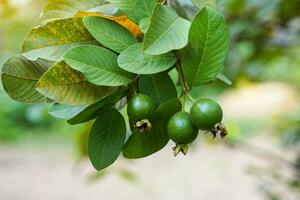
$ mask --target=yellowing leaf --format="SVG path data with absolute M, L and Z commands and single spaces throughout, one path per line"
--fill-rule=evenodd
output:
M 121 25 L 127 29 L 135 36 L 136 36 L 136 37 L 141 35 L 142 33 L 139 26 L 133 22 L 129 19 L 128 18 L 128 17 L 124 15 L 124 16 L 115 17 L 111 17 L 111 19 L 115 21 L 119 24 Z
M 92 36 L 85 28 L 80 18 L 71 18 L 67 19 L 64 19 L 52 21 L 43 26 L 35 28 L 29 32 L 24 41 L 22 49 L 25 57 L 31 60 L 35 60 L 38 58 L 43 58 L 49 60 L 56 61 L 60 61 L 65 52 L 71 48 L 84 44 L 97 44 L 96 40 Z
M 114 21 L 124 27 L 129 31 L 136 37 L 140 36 L 142 33 L 139 26 L 132 21 L 126 16 L 125 15 L 117 16 L 111 16 L 105 15 L 101 13 L 93 12 L 86 12 L 80 11 L 74 16 L 80 18 L 81 18 L 89 16 L 96 16 L 100 17 Z
M 81 18 L 89 16 L 95 16 L 102 17 L 106 16 L 102 14 L 97 12 L 90 12 L 80 11 L 76 13 L 75 17 L 80 18 Z

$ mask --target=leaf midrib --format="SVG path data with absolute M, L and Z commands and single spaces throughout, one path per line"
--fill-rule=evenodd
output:
M 150 47 L 155 45 L 162 37 L 163 36 L 167 33 L 172 26 L 174 23 L 175 25 L 175 23 L 179 17 L 178 15 L 171 23 L 165 31 L 163 32 L 162 33 L 152 44 L 145 49 L 143 50 L 148 51 L 146 50 L 150 48 Z M 150 25 L 151 27 L 151 24 Z
M 118 42 L 122 45 L 126 47 L 126 48 L 130 46 L 129 45 L 118 39 L 114 37 L 109 34 L 107 34 L 104 30 L 103 32 L 100 28 L 99 31 L 100 32 L 101 32 L 106 36 L 109 38 Z M 129 30 L 128 32 L 130 33 Z
M 91 83 L 85 80 L 83 81 L 82 81 L 75 83 L 68 83 L 63 85 L 59 84 L 53 85 L 45 85 L 44 83 L 40 83 L 38 82 L 36 87 L 39 88 L 51 88 L 64 86 L 68 86 L 82 84 L 86 84 L 86 83 L 90 84 Z M 41 84 L 45 86 L 43 86 L 39 85 Z
M 101 71 L 106 73 L 110 73 L 114 75 L 114 76 L 118 76 L 118 78 L 123 78 L 129 80 L 133 80 L 129 78 L 128 77 L 121 74 L 115 71 L 112 71 L 110 70 L 97 67 L 97 66 L 84 63 L 83 62 L 68 58 L 71 61 L 81 64 L 85 66 L 90 67 L 95 70 L 96 70 L 96 73 L 100 73 Z M 87 70 L 83 70 L 82 68 L 77 68 L 77 70 L 82 72 L 82 73 L 86 74 Z M 109 66 L 109 68 L 112 67 L 110 68 L 119 67 L 117 66 Z
M 150 62 L 156 60 L 162 60 L 171 59 L 171 57 L 159 57 L 155 58 L 151 58 L 146 60 L 144 60 L 137 62 L 128 62 L 125 64 L 134 64 L 145 63 Z M 136 60 L 136 57 L 130 56 L 127 57 L 135 58 Z
M 37 82 L 38 81 L 40 80 L 38 79 L 29 78 L 25 77 L 21 77 L 14 75 L 6 73 L 2 73 L 2 75 L 6 75 L 11 77 L 24 80 Z
M 101 148 L 100 158 L 104 158 L 103 157 L 104 150 L 107 144 L 106 139 L 107 141 L 107 136 L 109 135 L 113 122 L 113 112 L 115 111 L 109 113 L 111 114 L 110 118 L 111 117 L 110 119 L 112 120 L 108 120 L 111 122 L 109 122 L 109 126 L 104 137 L 104 144 L 102 150 Z M 102 168 L 101 166 L 100 168 Z
M 143 3 L 145 7 L 145 9 L 148 15 L 151 15 L 151 12 L 148 8 L 147 4 L 146 4 L 144 0 Z M 137 1 L 139 0 L 135 0 Z
M 91 44 L 90 43 L 96 42 L 98 41 L 94 39 L 92 40 L 86 40 L 78 42 L 70 42 L 63 44 L 58 44 L 46 46 L 38 48 L 30 48 L 26 50 L 23 50 L 23 54 L 30 53 L 28 52 L 36 51 L 49 48 L 55 48 L 69 46 L 74 45 L 78 45 L 87 43 Z

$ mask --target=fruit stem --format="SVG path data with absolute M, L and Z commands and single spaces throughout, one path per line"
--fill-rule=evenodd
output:
M 188 92 L 186 95 L 190 100 L 192 103 L 195 103 L 196 101 Z
M 178 54 L 176 53 L 177 62 L 176 64 L 176 68 L 178 72 L 179 76 L 180 83 L 182 87 L 183 91 L 188 93 L 189 91 L 189 90 L 185 84 L 185 80 L 184 75 L 182 68 L 182 66 L 180 62 L 180 58 Z
M 187 96 L 183 95 L 182 99 L 183 107 L 182 105 L 182 109 L 185 113 L 185 104 L 186 100 L 185 102 L 186 98 L 185 97 Z
M 195 100 L 189 93 L 190 89 L 188 88 L 186 84 L 184 75 L 181 63 L 180 62 L 180 58 L 178 54 L 176 53 L 175 53 L 177 58 L 177 62 L 176 66 L 177 72 L 178 70 L 180 84 L 182 88 L 183 95 L 187 96 L 194 104 Z
M 138 93 L 138 81 L 140 77 L 141 76 L 137 75 L 134 80 L 130 83 L 129 88 L 129 92 L 130 96 L 129 94 L 129 99 L 130 99 L 135 95 Z
M 180 84 L 182 88 L 183 93 L 185 94 L 189 93 L 189 90 L 185 84 L 185 80 L 182 69 L 181 65 L 179 60 L 178 59 L 176 67 L 177 71 L 178 71 Z

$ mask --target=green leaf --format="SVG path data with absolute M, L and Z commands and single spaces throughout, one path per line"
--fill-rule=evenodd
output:
M 71 48 L 79 45 L 88 44 L 97 44 L 96 41 L 84 27 L 82 22 L 82 18 L 73 18 L 69 19 L 65 19 L 53 21 L 50 22 L 44 26 L 37 27 L 28 33 L 23 44 L 22 50 L 25 56 L 26 57 L 31 60 L 34 60 L 38 58 L 42 58 L 55 61 L 60 61 L 65 52 Z
M 53 63 L 45 60 L 39 59 L 35 61 L 31 61 L 27 60 L 24 56 L 16 56 L 11 58 L 6 62 L 4 64 L 2 70 L 2 74 L 1 76 L 3 87 L 7 94 L 13 99 L 20 102 L 25 103 L 37 103 L 46 102 L 47 98 L 39 93 L 35 88 L 36 84 L 40 78 L 48 69 Z
M 119 9 L 115 6 L 111 4 L 104 4 L 106 5 L 99 6 L 92 9 L 89 9 L 90 12 L 95 12 L 100 13 L 104 15 L 111 16 L 118 16 L 119 12 Z
M 177 1 L 179 0 L 173 0 L 172 2 L 171 0 L 171 5 L 170 5 L 178 14 L 180 16 L 183 18 L 188 20 L 189 18 L 189 17 L 186 12 L 183 6 L 184 5 L 179 4 L 181 3 Z
M 134 8 L 133 9 L 134 15 L 137 20 L 137 22 L 139 22 L 144 18 L 150 17 L 153 11 L 153 10 L 157 3 L 156 4 L 156 0 L 135 0 Z
M 192 0 L 192 3 L 197 7 L 200 9 L 201 9 L 206 6 L 213 7 L 213 8 L 216 7 L 217 3 L 217 0 Z
M 95 122 L 91 130 L 89 138 L 88 147 L 88 153 L 91 161 L 94 167 L 99 171 L 107 167 L 113 163 L 118 157 L 122 150 L 126 137 L 126 126 L 125 121 L 123 117 L 115 108 L 110 107 L 102 112 Z
M 61 61 L 62 62 L 57 63 L 52 67 L 43 75 L 39 81 L 36 86 L 37 90 L 42 94 L 56 101 L 57 103 L 71 105 L 84 105 L 88 104 L 93 103 L 114 91 L 117 88 L 111 87 L 97 86 L 89 83 L 81 73 L 70 68 L 65 62 Z
M 92 83 L 96 85 L 111 86 L 120 86 L 129 84 L 134 78 L 134 75 L 127 72 L 120 68 L 117 63 L 117 55 L 109 50 L 101 47 L 89 45 L 82 45 L 84 46 L 79 46 L 72 49 L 67 52 L 64 56 L 64 60 L 69 66 L 78 71 L 82 72 L 87 80 Z
M 150 25 L 145 35 L 143 49 L 147 54 L 157 55 L 161 54 L 166 53 L 172 50 L 181 49 L 187 45 L 188 41 L 188 33 L 190 25 L 190 22 L 178 16 L 178 15 L 172 8 L 158 4 L 155 8 L 151 17 Z
M 126 15 L 132 20 L 135 22 L 137 22 L 138 21 L 135 16 L 134 13 L 134 7 L 136 6 L 134 6 L 137 0 L 106 0 L 111 3 L 117 7 Z
M 171 78 L 168 74 L 169 73 L 159 73 L 161 74 L 149 75 L 144 75 L 140 77 L 139 82 L 139 93 L 141 93 L 150 96 L 155 102 L 157 106 L 158 106 L 168 101 L 177 97 L 177 93 L 176 88 Z
M 232 81 L 226 76 L 224 74 L 220 72 L 217 76 L 218 79 L 229 85 L 232 85 Z
M 73 17 L 78 11 L 85 11 L 89 10 L 94 9 L 97 7 L 107 4 L 108 3 L 104 0 L 75 0 L 77 1 L 71 0 L 48 0 L 45 6 L 41 18 L 40 16 L 42 23 L 46 23 L 53 20 L 69 18 Z
M 132 46 L 127 49 L 120 54 L 118 58 L 118 65 L 123 69 L 129 72 L 130 72 L 138 74 L 153 74 L 168 70 L 170 68 L 176 63 L 176 59 L 175 55 L 171 52 L 165 54 L 159 55 L 150 55 L 143 52 L 141 43 Z
M 139 23 L 141 19 L 145 18 L 146 17 L 150 17 L 154 8 L 157 3 L 156 4 L 156 0 L 106 0 L 116 6 L 123 12 L 132 20 L 137 23 Z
M 88 106 L 83 110 L 75 116 L 74 116 L 68 120 L 68 123 L 72 125 L 84 123 L 94 119 L 101 114 L 103 108 L 108 105 L 113 105 L 123 97 L 126 95 L 127 89 L 128 88 L 121 88 L 116 91 L 99 100 L 95 103 Z
M 144 18 L 140 21 L 139 26 L 141 30 L 142 33 L 146 33 L 148 29 L 150 24 L 150 19 L 151 21 L 150 17 L 146 17 L 148 18 Z
M 52 105 L 52 106 L 49 110 L 49 114 L 50 114 L 55 117 L 61 119 L 68 119 L 72 118 L 77 115 L 87 107 L 86 105 L 80 106 L 76 106 L 64 105 L 56 103 Z
M 113 21 L 99 17 L 95 16 L 88 16 L 90 17 L 85 17 L 83 21 L 85 26 L 94 37 L 98 41 L 103 45 L 108 48 L 118 53 L 122 52 L 124 50 L 130 46 L 136 43 L 137 43 L 137 39 L 125 28 Z
M 135 132 L 130 136 L 125 145 L 123 149 L 123 153 L 124 157 L 131 159 L 143 158 L 152 154 L 162 149 L 168 143 L 169 139 L 167 132 L 167 124 L 169 120 L 176 112 L 180 111 L 182 107 L 181 103 L 178 99 L 174 99 L 161 105 L 158 109 L 152 123 L 152 130 L 149 132 L 139 133 L 141 132 Z
M 186 81 L 190 87 L 208 84 L 216 79 L 216 77 L 220 71 L 226 56 L 228 48 L 228 31 L 223 17 L 218 13 L 214 10 L 208 8 L 204 8 L 195 16 L 190 29 L 189 36 L 189 43 L 187 47 L 186 46 L 186 51 L 183 57 L 183 69 Z

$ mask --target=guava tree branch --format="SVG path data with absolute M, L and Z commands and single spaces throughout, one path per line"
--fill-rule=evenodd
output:
M 187 86 L 186 85 L 184 76 L 183 72 L 182 67 L 179 60 L 178 60 L 176 64 L 176 68 L 178 72 L 180 84 L 182 88 L 184 94 L 188 94 L 189 92 L 189 90 Z
M 184 96 L 185 95 L 193 102 L 195 102 L 194 98 L 190 96 L 189 91 L 190 93 L 190 89 L 186 84 L 185 78 L 184 76 L 183 69 L 181 63 L 180 56 L 176 53 L 177 62 L 176 64 L 176 68 L 178 72 L 179 77 L 179 81 L 182 88 L 182 92 Z

